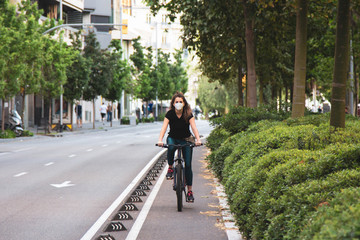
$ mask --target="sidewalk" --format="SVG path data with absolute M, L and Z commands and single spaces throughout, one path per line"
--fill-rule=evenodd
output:
M 71 130 L 65 130 L 61 132 L 56 131 L 54 130 L 49 134 L 46 135 L 57 137 L 60 137 L 64 135 L 73 134 L 84 133 L 92 131 L 107 131 L 113 129 L 125 128 L 134 127 L 144 124 L 150 124 L 148 123 L 140 123 L 137 125 L 128 125 L 120 124 L 120 120 L 113 120 L 112 122 L 112 126 L 110 126 L 110 122 L 104 121 L 105 122 L 95 121 L 95 129 L 92 122 L 84 123 L 83 123 L 81 129 L 80 127 L 78 128 L 75 122 L 73 125 L 73 129 Z M 44 136 L 44 130 L 39 130 L 38 134 L 37 132 L 37 128 L 35 127 L 30 127 L 26 130 L 28 130 L 34 133 L 34 135 L 40 135 Z

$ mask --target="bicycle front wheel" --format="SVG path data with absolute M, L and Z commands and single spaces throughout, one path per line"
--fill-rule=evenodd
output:
M 177 207 L 179 212 L 183 211 L 182 210 L 183 204 L 182 206 L 182 201 L 183 195 L 182 197 L 183 191 L 183 180 L 182 175 L 183 177 L 182 168 L 180 164 L 179 164 L 177 165 L 176 166 L 176 187 L 177 203 Z

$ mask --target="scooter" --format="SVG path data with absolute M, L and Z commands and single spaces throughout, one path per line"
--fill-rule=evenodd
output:
M 9 116 L 9 118 L 8 123 L 5 123 L 5 128 L 8 129 L 12 130 L 15 133 L 16 137 L 20 137 L 22 134 L 24 130 L 22 126 L 22 120 L 20 116 L 16 110 L 12 110 Z

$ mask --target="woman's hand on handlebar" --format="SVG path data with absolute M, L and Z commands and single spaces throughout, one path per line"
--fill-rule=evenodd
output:
M 163 147 L 164 145 L 165 144 L 161 141 L 159 141 L 156 145 L 160 147 Z
M 202 144 L 200 140 L 195 142 L 195 146 L 201 146 Z

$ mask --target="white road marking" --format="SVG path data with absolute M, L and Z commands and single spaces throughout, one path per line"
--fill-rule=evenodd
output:
M 21 173 L 14 175 L 14 177 L 18 177 L 28 174 L 28 172 L 21 172 Z
M 60 184 L 49 184 L 52 186 L 58 188 L 70 187 L 75 185 L 76 184 L 71 184 L 71 181 L 66 181 Z
M 109 145 L 105 144 L 103 145 L 101 146 L 103 147 L 107 147 Z
M 54 162 L 50 162 L 48 163 L 47 163 L 43 166 L 47 166 L 45 167 L 50 166 L 54 164 Z
M 149 170 L 158 159 L 167 149 L 163 149 L 145 166 L 142 170 L 132 181 L 127 187 L 111 205 L 100 217 L 85 234 L 80 240 L 91 240 L 97 232 L 105 222 L 124 200 L 134 188 L 140 181 L 141 179 Z
M 72 158 L 76 156 L 75 154 L 72 154 L 67 157 Z
M 85 151 L 89 152 L 93 151 L 93 149 L 88 149 Z
M 152 191 L 151 192 L 144 205 L 129 233 L 127 236 L 126 240 L 132 240 L 137 239 L 138 236 L 150 210 L 153 203 L 159 191 L 167 173 L 167 168 L 165 167 L 162 172 Z
M 25 148 L 12 151 L 17 153 L 18 152 L 20 152 L 33 149 L 32 147 L 28 147 L 30 148 Z

